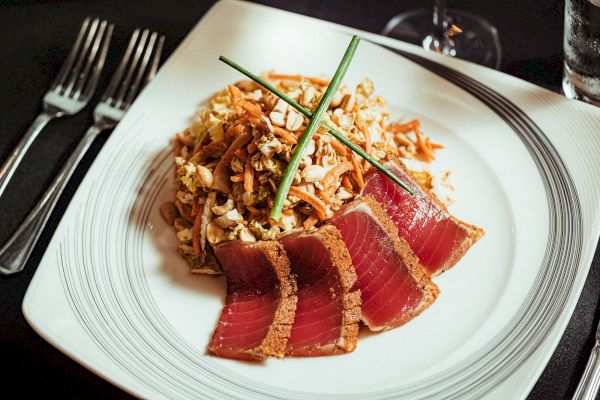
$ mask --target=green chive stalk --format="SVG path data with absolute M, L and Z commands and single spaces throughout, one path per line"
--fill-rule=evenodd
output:
M 351 141 L 345 136 L 324 122 L 320 123 L 327 128 L 330 134 L 372 165 L 381 172 L 412 195 L 415 191 L 361 148 Z M 290 97 L 255 74 L 225 56 L 220 56 L 219 60 L 225 63 L 259 84 L 280 98 L 308 118 L 312 118 L 313 114 Z

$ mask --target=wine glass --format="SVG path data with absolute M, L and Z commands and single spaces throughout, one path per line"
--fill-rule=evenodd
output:
M 391 19 L 383 30 L 382 34 L 407 42 L 421 46 L 427 50 L 459 58 L 496 69 L 501 66 L 501 47 L 497 29 L 482 17 L 464 11 L 446 8 L 446 0 L 435 0 L 433 9 L 421 9 L 413 10 L 397 15 Z

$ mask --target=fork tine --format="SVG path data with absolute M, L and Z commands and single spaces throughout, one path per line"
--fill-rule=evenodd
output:
M 51 90 L 61 89 L 62 85 L 70 70 L 80 49 L 81 43 L 90 23 L 90 17 L 87 17 L 83 22 L 74 44 L 70 51 L 68 56 L 61 68 L 51 87 Z
M 133 82 L 130 86 L 128 91 L 127 96 L 124 102 L 124 108 L 126 109 L 130 106 L 132 101 L 137 95 L 139 86 L 153 51 L 156 40 L 158 35 L 155 31 L 150 37 L 149 41 L 147 45 L 139 68 L 138 69 L 136 76 Z
M 150 68 L 145 80 L 143 86 L 147 85 L 151 80 L 153 80 L 156 74 L 160 60 L 165 39 L 165 35 L 161 35 L 154 56 L 153 61 Z
M 83 48 L 80 52 L 74 67 L 71 69 L 66 87 L 64 90 L 63 94 L 68 96 L 71 92 L 76 82 L 79 75 L 80 70 L 86 55 L 87 54 L 96 33 L 99 24 L 99 20 L 97 17 L 92 23 Z
M 77 78 L 77 82 L 73 89 L 74 92 L 73 97 L 78 98 L 81 94 L 82 89 L 87 80 L 89 73 L 96 58 L 96 56 L 100 48 L 100 44 L 104 37 L 107 24 L 105 20 L 101 22 L 100 27 L 96 36 L 90 52 L 89 53 L 87 60 L 83 69 Z
M 100 74 L 103 69 L 112 35 L 114 27 L 114 25 L 110 24 L 104 37 L 99 56 L 93 68 L 91 77 L 82 91 L 82 98 L 85 99 L 89 98 L 96 88 L 99 78 Z
M 130 65 L 127 73 L 123 81 L 121 82 L 119 90 L 115 100 L 116 100 L 115 107 L 120 108 L 123 103 L 130 82 L 139 60 L 146 44 L 146 40 L 150 31 L 146 28 L 142 33 L 140 40 L 137 45 L 135 53 Z
M 112 104 L 112 99 L 119 83 L 123 75 L 136 42 L 140 32 L 140 29 L 136 29 L 133 33 L 130 40 L 127 48 L 119 66 L 113 75 L 109 84 L 104 94 L 101 99 L 101 101 L 107 101 Z

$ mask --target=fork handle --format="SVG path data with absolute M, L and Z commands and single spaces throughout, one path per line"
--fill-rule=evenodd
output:
M 94 140 L 102 130 L 99 126 L 93 125 L 88 129 L 83 137 L 60 171 L 44 194 L 41 200 L 0 250 L 0 274 L 5 275 L 9 275 L 21 271 L 24 267 L 44 228 L 61 194 L 77 166 Z
M 573 400 L 595 400 L 600 386 L 600 341 L 596 341 L 585 370 L 574 395 Z
M 50 120 L 58 116 L 47 112 L 43 112 L 38 115 L 28 130 L 14 149 L 6 161 L 2 166 L 0 170 L 0 196 L 2 195 L 7 185 L 15 171 L 21 160 L 33 141 Z

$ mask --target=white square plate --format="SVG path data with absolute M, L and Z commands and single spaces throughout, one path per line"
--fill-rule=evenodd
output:
M 112 134 L 80 186 L 49 245 L 27 293 L 22 309 L 30 324 L 45 339 L 93 371 L 131 393 L 144 398 L 330 399 L 439 398 L 523 398 L 534 384 L 560 338 L 583 285 L 598 238 L 600 111 L 503 74 L 458 60 L 438 56 L 387 38 L 253 4 L 229 0 L 218 3 L 207 13 L 159 72 Z M 383 334 L 362 335 L 356 352 L 348 355 L 307 359 L 270 360 L 260 365 L 210 357 L 204 352 L 222 307 L 225 290 L 224 279 L 191 275 L 175 251 L 176 237 L 159 215 L 157 206 L 174 195 L 170 138 L 190 123 L 197 109 L 211 94 L 242 77 L 216 59 L 222 53 L 257 72 L 266 70 L 311 75 L 333 73 L 352 33 L 364 37 L 345 80 L 354 85 L 367 75 L 374 81 L 377 93 L 388 99 L 393 116 L 419 117 L 424 131 L 445 147 L 436 161 L 436 168 L 453 170 L 457 189 L 453 214 L 486 229 L 486 234 L 455 268 L 435 279 L 443 293 L 434 305 L 411 323 Z M 380 45 L 401 51 L 401 56 Z

